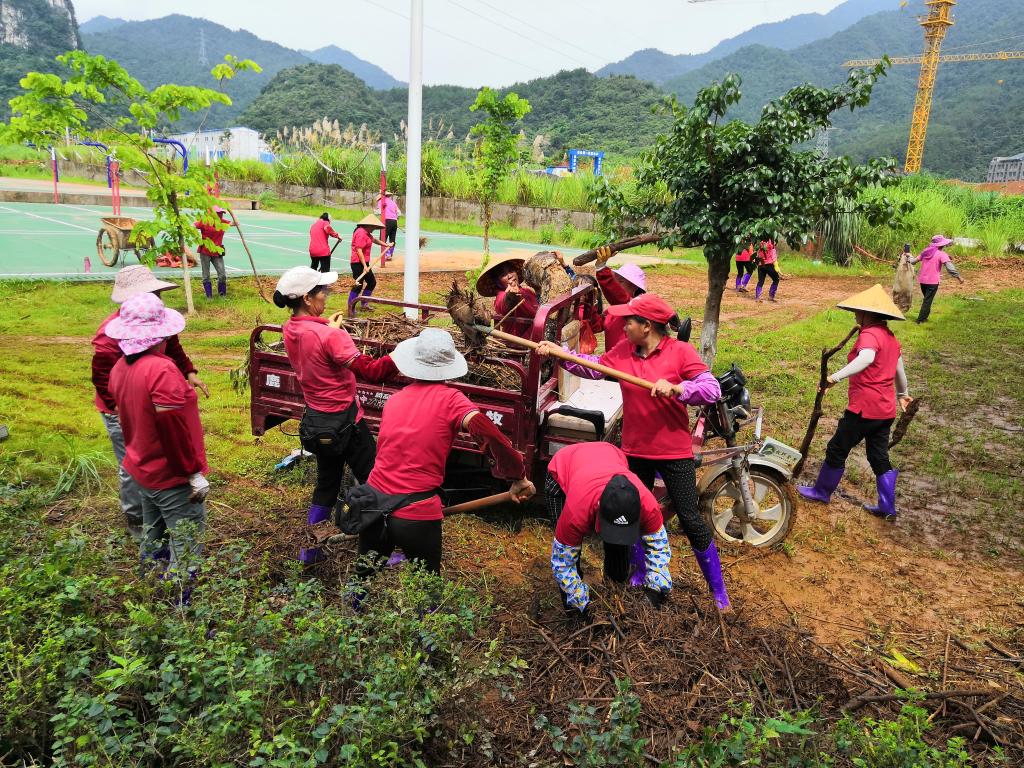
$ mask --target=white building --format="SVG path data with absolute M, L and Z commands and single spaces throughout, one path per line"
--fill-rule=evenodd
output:
M 235 160 L 260 160 L 264 162 L 273 162 L 273 156 L 268 145 L 260 137 L 259 132 L 246 127 L 237 126 L 224 129 L 206 130 L 180 134 L 174 134 L 166 137 L 183 143 L 187 149 L 191 162 L 205 162 L 208 156 L 211 160 L 225 157 Z
M 990 163 L 986 181 L 989 183 L 998 183 L 1024 180 L 1024 153 L 1009 157 L 995 157 Z

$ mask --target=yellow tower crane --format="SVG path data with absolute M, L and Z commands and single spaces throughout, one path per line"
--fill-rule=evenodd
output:
M 948 30 L 954 23 L 952 16 L 952 9 L 958 0 L 926 0 L 925 5 L 931 7 L 928 15 L 922 18 L 920 22 L 925 31 L 925 47 L 922 55 L 921 66 L 905 164 L 905 173 L 918 173 L 921 168 L 939 61 L 941 44 Z

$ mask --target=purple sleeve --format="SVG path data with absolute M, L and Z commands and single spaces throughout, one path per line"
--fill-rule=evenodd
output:
M 560 368 L 579 378 L 592 379 L 601 379 L 605 376 L 599 372 L 571 361 L 559 360 Z M 563 345 L 563 350 L 567 352 L 571 352 L 574 356 L 594 363 L 599 363 L 601 358 L 597 355 L 585 354 L 574 352 L 567 347 Z
M 715 377 L 709 372 L 702 372 L 690 380 L 681 382 L 682 393 L 678 396 L 678 400 L 684 404 L 697 405 L 705 405 L 715 403 L 721 396 L 720 385 Z

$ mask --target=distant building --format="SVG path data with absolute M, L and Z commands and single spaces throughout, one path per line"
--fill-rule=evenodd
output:
M 997 183 L 1019 181 L 1024 181 L 1024 153 L 1009 157 L 994 157 L 990 163 L 986 181 L 990 183 Z
M 166 137 L 182 142 L 188 150 L 190 160 L 196 162 L 205 162 L 208 157 L 212 160 L 226 157 L 235 160 L 260 160 L 264 162 L 273 162 L 274 157 L 265 141 L 261 139 L 258 132 L 246 127 L 236 126 L 225 129 L 208 130 L 172 135 Z

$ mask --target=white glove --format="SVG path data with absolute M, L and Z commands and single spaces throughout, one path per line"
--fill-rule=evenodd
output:
M 192 492 L 189 500 L 194 503 L 199 503 L 205 500 L 210 490 L 210 484 L 203 474 L 196 473 L 189 477 L 189 483 Z

